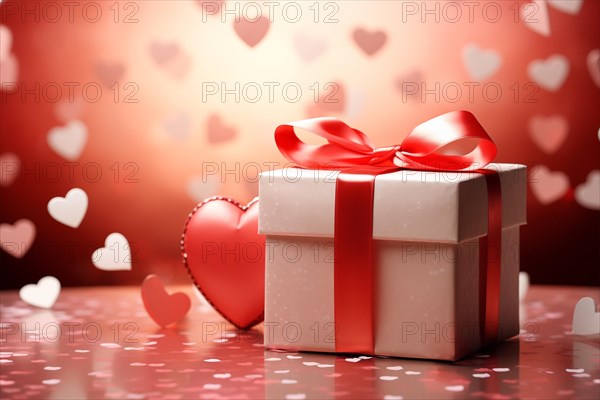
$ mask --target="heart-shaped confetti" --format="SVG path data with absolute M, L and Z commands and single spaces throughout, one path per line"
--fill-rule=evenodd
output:
M 70 161 L 76 161 L 80 156 L 84 148 L 87 141 L 88 131 L 86 126 L 83 122 L 76 120 L 68 122 L 64 127 L 56 127 L 51 129 L 48 133 L 47 137 L 48 143 L 51 149 L 64 158 Z
M 501 57 L 499 53 L 493 50 L 486 50 L 480 49 L 476 44 L 468 44 L 463 49 L 463 62 L 472 79 L 479 80 L 484 80 L 488 78 L 498 71 L 502 63 Z
M 211 115 L 207 122 L 207 131 L 208 139 L 210 143 L 220 143 L 229 141 L 233 139 L 237 136 L 236 130 L 224 124 L 224 123 L 218 115 Z
M 258 234 L 258 201 L 254 200 L 245 207 L 230 198 L 214 197 L 205 200 L 194 209 L 186 222 L 181 241 L 184 264 L 197 287 L 218 312 L 238 328 L 248 328 L 262 321 L 264 308 L 264 251 L 265 241 L 264 236 Z
M 569 132 L 569 125 L 568 121 L 564 116 L 560 115 L 545 116 L 541 115 L 535 115 L 529 119 L 528 129 L 530 137 L 537 146 L 547 154 L 552 154 L 556 152 L 565 141 Z
M 545 60 L 535 60 L 530 63 L 527 70 L 529 77 L 541 87 L 551 92 L 557 92 L 563 85 L 568 76 L 570 67 L 568 59 L 564 56 L 556 53 Z
M 594 49 L 590 51 L 587 57 L 587 64 L 588 70 L 592 79 L 596 85 L 596 86 L 600 87 L 600 49 Z
M 97 249 L 92 253 L 92 263 L 99 269 L 107 271 L 116 271 L 131 270 L 131 252 L 129 244 L 125 236 L 120 233 L 112 233 L 105 239 L 105 247 Z
M 600 170 L 593 170 L 588 174 L 586 182 L 583 183 L 577 186 L 575 190 L 575 199 L 580 206 L 594 210 L 600 210 Z
M 592 335 L 600 333 L 600 312 L 595 311 L 597 308 L 594 299 L 588 297 L 584 297 L 579 300 L 575 307 L 572 325 L 573 334 L 580 335 Z
M 16 154 L 12 153 L 2 153 L 0 156 L 0 186 L 6 187 L 9 186 L 16 180 L 20 173 L 20 159 Z
M 579 13 L 583 4 L 583 0 L 547 0 L 548 4 L 556 9 L 569 14 L 574 15 Z
M 50 200 L 47 207 L 48 211 L 52 218 L 61 223 L 70 227 L 75 228 L 79 227 L 86 213 L 88 205 L 88 197 L 85 191 L 79 188 L 74 188 L 67 193 L 65 197 L 55 197 Z
M 169 295 L 166 291 L 162 282 L 158 276 L 154 275 L 148 275 L 145 279 L 142 285 L 141 292 L 143 303 L 146 310 L 152 319 L 161 327 L 165 327 L 182 319 L 188 312 L 191 306 L 191 302 L 188 296 L 184 293 L 180 292 Z
M 36 233 L 36 229 L 34 223 L 27 219 L 20 219 L 12 225 L 6 223 L 0 224 L 0 247 L 6 252 L 17 258 L 22 258 L 27 253 L 34 241 Z
M 262 15 L 253 21 L 245 18 L 240 18 L 234 21 L 234 29 L 237 35 L 250 47 L 255 47 L 264 38 L 268 31 L 270 26 L 270 23 L 268 18 Z
M 385 44 L 387 40 L 387 35 L 382 31 L 368 31 L 362 28 L 359 28 L 353 31 L 353 38 L 355 42 L 361 50 L 369 56 L 371 56 L 378 52 Z
M 540 35 L 548 37 L 551 33 L 549 13 L 547 5 L 545 0 L 534 0 L 531 2 L 522 3 L 520 10 L 520 18 L 527 27 Z
M 323 39 L 314 38 L 307 35 L 303 33 L 298 33 L 294 38 L 294 46 L 296 50 L 300 56 L 304 61 L 309 62 L 314 60 L 318 58 L 326 51 L 327 47 L 327 42 Z
M 26 303 L 33 306 L 43 308 L 51 308 L 57 300 L 61 290 L 61 285 L 59 280 L 52 276 L 47 276 L 40 279 L 37 284 L 29 284 L 22 287 L 19 292 L 19 298 Z
M 569 188 L 569 180 L 566 174 L 558 171 L 552 172 L 548 167 L 541 165 L 534 168 L 535 174 L 531 177 L 530 184 L 531 190 L 540 203 L 544 205 L 552 203 L 563 197 L 567 192 Z

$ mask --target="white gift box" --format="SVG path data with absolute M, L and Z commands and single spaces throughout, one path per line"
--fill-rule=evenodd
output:
M 378 355 L 447 360 L 456 360 L 480 349 L 479 239 L 487 234 L 488 196 L 486 178 L 477 172 L 438 172 L 404 170 L 376 176 L 375 180 L 372 236 L 374 240 L 373 320 L 374 354 Z M 265 342 L 266 347 L 294 350 L 336 352 L 334 297 L 334 223 L 336 171 L 299 169 L 293 168 L 262 173 L 260 179 L 259 233 L 266 235 Z M 514 164 L 490 164 L 486 168 L 499 172 L 502 193 L 502 230 L 500 296 L 497 341 L 503 341 L 519 333 L 518 309 L 519 227 L 526 222 L 526 167 Z

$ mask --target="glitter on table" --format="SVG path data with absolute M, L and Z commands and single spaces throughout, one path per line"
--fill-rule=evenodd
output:
M 289 353 L 266 350 L 262 347 L 263 325 L 248 331 L 240 331 L 224 321 L 209 307 L 196 301 L 187 317 L 174 328 L 159 329 L 147 315 L 142 306 L 138 288 L 65 288 L 52 310 L 33 309 L 20 301 L 16 292 L 2 292 L 0 306 L 0 395 L 2 399 L 47 398 L 59 399 L 78 398 L 152 399 L 282 398 L 286 399 L 335 398 L 382 398 L 386 399 L 433 398 L 600 398 L 600 353 L 598 336 L 578 336 L 570 334 L 573 309 L 580 297 L 590 296 L 598 302 L 599 294 L 596 288 L 551 287 L 535 286 L 530 289 L 522 309 L 521 335 L 491 351 L 452 363 L 407 359 L 309 353 Z M 190 288 L 176 288 L 187 292 L 195 299 Z

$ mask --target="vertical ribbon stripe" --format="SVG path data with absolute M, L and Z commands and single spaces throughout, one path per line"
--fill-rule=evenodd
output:
M 482 346 L 488 346 L 494 344 L 497 340 L 498 335 L 500 290 L 502 227 L 501 185 L 499 176 L 494 170 L 479 170 L 484 176 L 487 184 L 488 204 L 488 222 L 487 235 L 479 239 L 479 269 L 480 317 L 480 333 Z
M 340 173 L 337 178 L 334 234 L 334 302 L 336 334 L 336 351 L 352 353 L 373 353 L 373 286 L 372 243 L 374 175 Z

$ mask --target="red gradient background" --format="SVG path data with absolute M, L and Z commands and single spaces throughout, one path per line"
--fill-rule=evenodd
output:
M 34 222 L 38 232 L 30 251 L 20 260 L 1 250 L 1 288 L 17 288 L 52 274 L 65 285 L 139 284 L 148 273 L 157 273 L 167 282 L 186 282 L 188 278 L 180 259 L 179 241 L 185 219 L 200 197 L 221 194 L 246 202 L 256 195 L 256 165 L 265 170 L 269 162 L 285 163 L 273 142 L 273 130 L 278 124 L 319 114 L 336 116 L 369 135 L 377 146 L 398 144 L 412 127 L 427 119 L 454 109 L 468 109 L 474 113 L 499 146 L 497 161 L 527 164 L 534 172 L 542 165 L 569 178 L 568 189 L 545 205 L 533 191 L 528 191 L 528 223 L 522 230 L 521 264 L 533 283 L 600 285 L 600 211 L 579 204 L 575 189 L 586 182 L 589 173 L 600 168 L 600 90 L 593 79 L 587 55 L 600 46 L 600 1 L 584 0 L 578 12 L 572 14 L 543 1 L 533 9 L 541 20 L 547 8 L 550 33 L 547 37 L 527 27 L 518 12 L 524 1 L 495 1 L 501 16 L 495 23 L 482 10 L 487 2 L 476 2 L 471 19 L 465 2 L 452 2 L 464 12 L 458 20 L 443 11 L 448 2 L 335 1 L 331 2 L 282 2 L 271 18 L 266 35 L 252 48 L 236 34 L 233 15 L 207 15 L 199 1 L 76 2 L 72 22 L 65 2 L 3 0 L 0 4 L 1 23 L 13 33 L 11 52 L 18 61 L 17 90 L 0 92 L 0 154 L 17 154 L 21 164 L 20 172 L 12 183 L 0 186 L 0 223 L 12 223 L 24 217 Z M 133 249 L 133 269 L 125 273 L 96 270 L 89 258 L 111 232 L 124 233 Z M 54 221 L 47 212 L 47 201 L 77 186 L 87 191 L 90 206 L 80 228 L 74 229 Z M 81 120 L 88 128 L 87 145 L 72 165 L 48 146 L 47 135 L 51 128 L 63 125 L 71 119 Z M 527 65 L 559 53 L 568 59 L 570 69 L 562 86 L 554 92 L 540 87 L 533 91 Z M 534 116 L 556 116 L 569 122 L 567 138 L 551 155 L 532 140 L 529 123 Z M 470 44 L 494 53 L 502 60 L 494 74 L 480 80 L 474 79 L 463 59 L 464 47 Z M 262 86 L 263 94 L 255 103 L 246 95 L 206 96 L 207 83 L 234 88 L 236 83 Z M 372 55 L 360 48 L 352 33 L 360 29 L 382 32 L 386 41 Z M 303 90 L 297 103 L 287 100 L 279 88 L 269 100 L 267 82 L 282 85 L 292 82 Z M 339 90 L 330 97 L 339 103 L 315 102 L 313 86 L 316 82 L 323 96 L 327 82 L 337 82 Z M 430 94 L 403 97 L 402 82 L 423 83 Z M 296 3 L 303 13 L 298 23 L 288 21 L 281 12 L 286 3 Z M 81 88 L 90 83 L 103 90 L 97 103 L 84 98 Z M 490 83 L 502 90 L 497 102 L 480 89 Z M 194 176 L 207 178 L 196 187 L 197 195 L 191 196 L 187 187 Z M 72 102 L 65 82 L 79 83 Z M 461 96 L 443 90 L 449 84 L 463 88 Z M 61 100 L 54 102 L 54 84 L 62 88 Z M 92 9 L 84 16 L 85 7 L 102 9 L 97 23 Z M 55 23 L 56 15 L 49 3 L 56 3 L 63 14 Z M 216 180 L 206 172 L 216 164 L 219 169 Z M 415 15 L 406 13 L 407 2 L 418 8 Z M 468 82 L 480 83 L 470 97 Z M 137 88 L 135 103 L 124 101 Z M 6 83 L 7 67 L 3 60 L 1 73 Z M 226 128 L 215 130 L 215 116 Z M 259 0 L 264 15 L 268 16 L 268 7 Z M 90 179 L 99 167 L 100 180 Z M 327 14 L 338 22 L 324 23 Z M 259 24 L 250 24 L 249 32 L 259 29 Z M 424 14 L 425 2 L 433 13 Z

